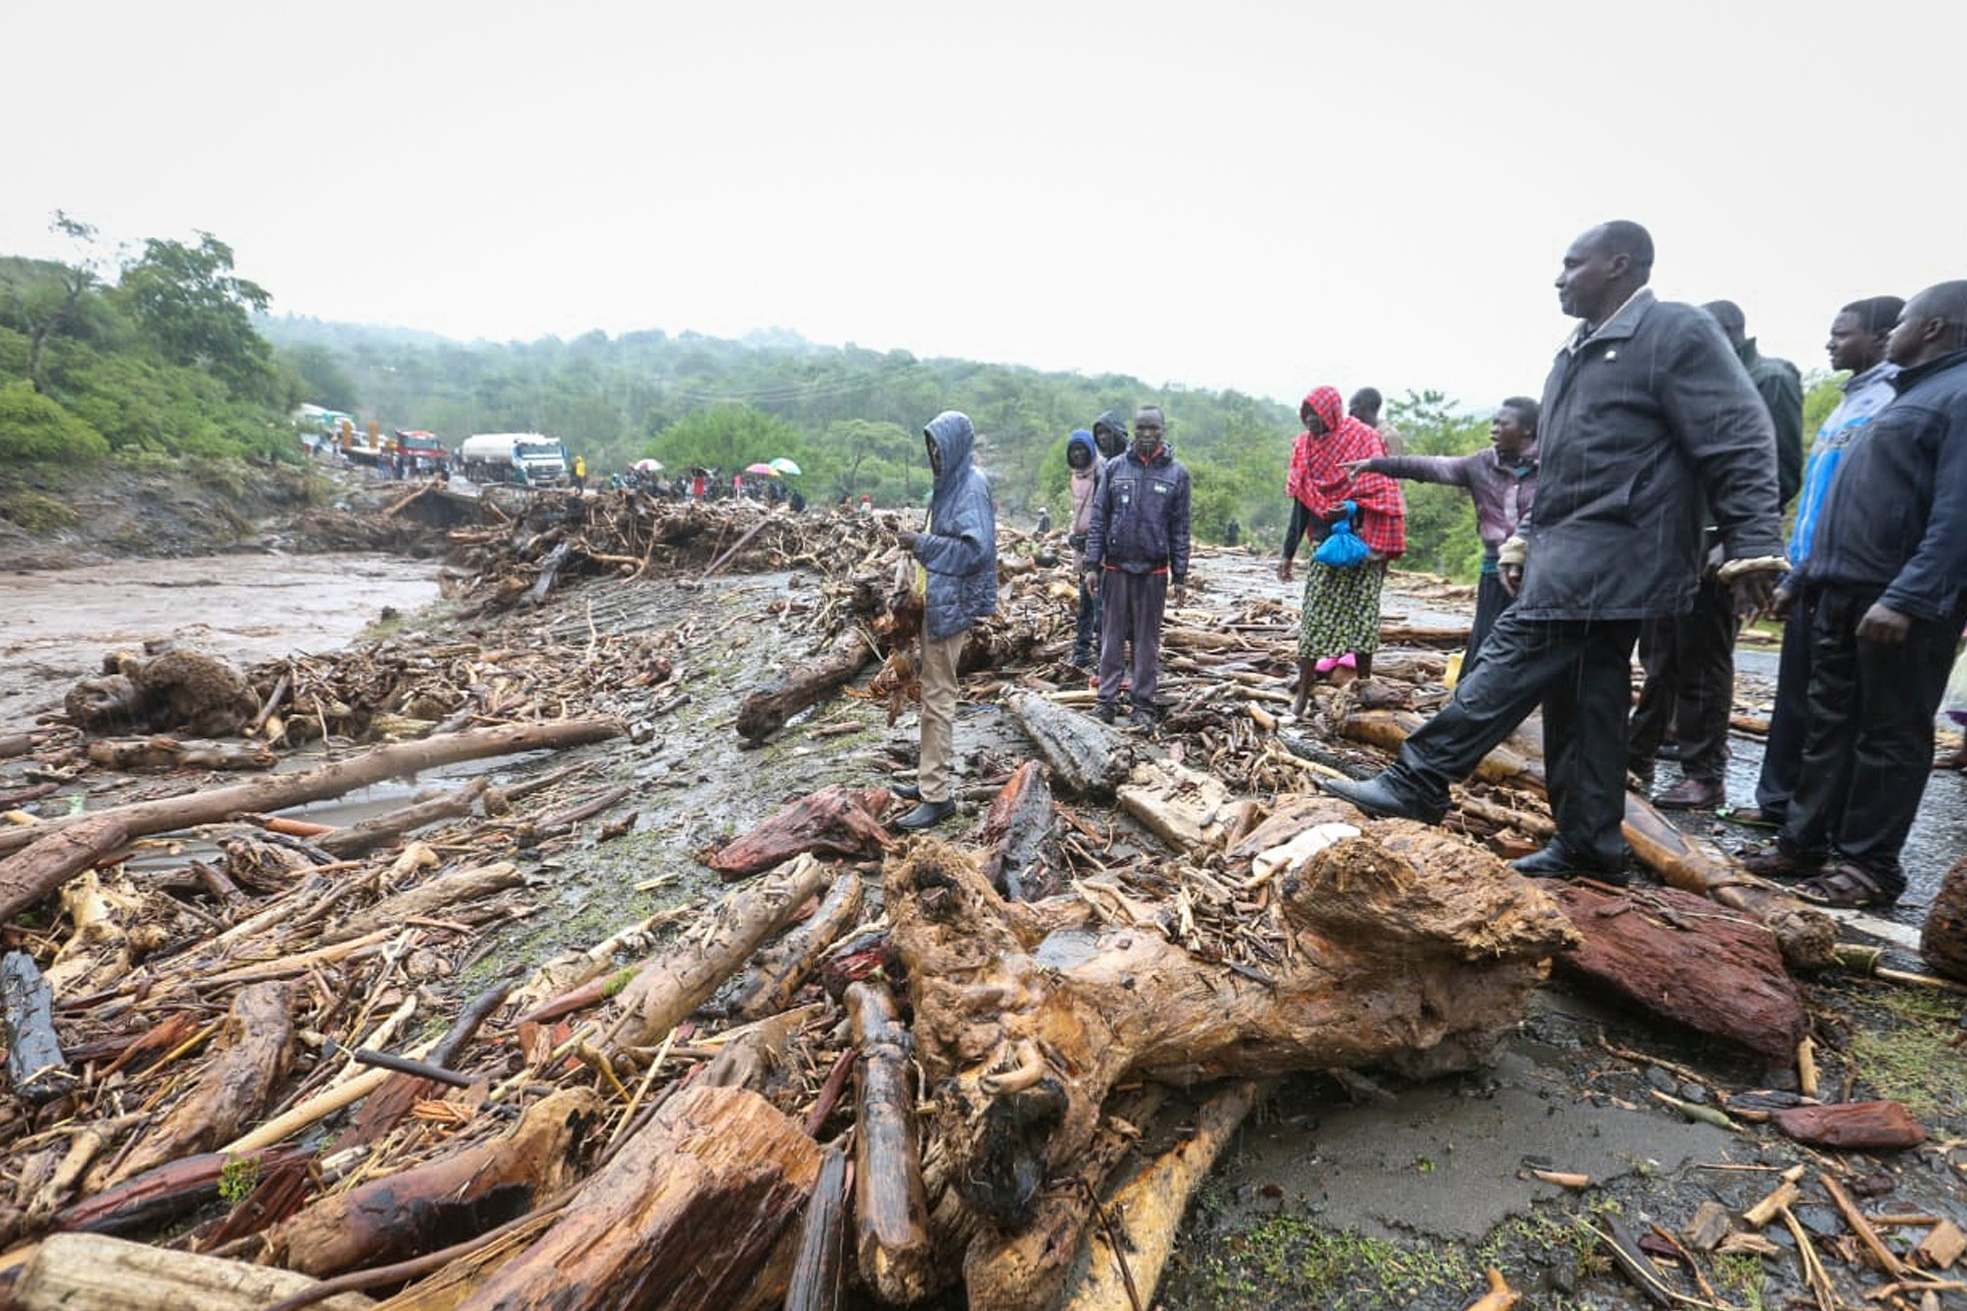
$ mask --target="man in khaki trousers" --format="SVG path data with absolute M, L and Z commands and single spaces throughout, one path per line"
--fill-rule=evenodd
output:
M 927 829 L 955 812 L 950 783 L 955 709 L 959 694 L 958 663 L 967 632 L 979 620 L 995 613 L 997 582 L 993 504 L 987 478 L 973 466 L 974 427 L 965 414 L 947 410 L 924 428 L 925 448 L 935 480 L 926 532 L 900 532 L 899 541 L 916 559 L 924 602 L 921 669 L 922 699 L 918 784 L 894 788 L 896 794 L 919 804 L 897 823 L 905 830 Z

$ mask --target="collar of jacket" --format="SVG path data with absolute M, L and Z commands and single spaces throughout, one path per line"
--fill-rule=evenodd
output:
M 1641 286 L 1609 318 L 1594 331 L 1587 333 L 1587 325 L 1581 324 L 1566 344 L 1565 352 L 1576 353 L 1592 342 L 1603 340 L 1616 340 L 1630 338 L 1656 299 L 1650 288 Z
M 1516 469 L 1525 468 L 1534 473 L 1539 466 L 1538 443 L 1533 441 L 1528 445 L 1512 460 L 1505 462 L 1493 445 L 1487 448 L 1484 453 L 1495 467 L 1502 471 L 1514 474 Z
M 1170 444 L 1164 439 L 1159 446 L 1153 461 L 1142 462 L 1130 443 L 1126 453 L 1127 460 L 1142 467 L 1157 468 L 1167 466 L 1172 460 L 1172 449 Z
M 1851 395 L 1877 382 L 1884 382 L 1889 384 L 1898 372 L 1898 367 L 1889 361 L 1882 361 L 1867 370 L 1857 373 L 1846 379 L 1842 385 L 1843 392 L 1847 395 Z
M 1921 381 L 1967 363 L 1967 349 L 1960 349 L 1941 356 L 1920 365 L 1904 368 L 1892 380 L 1896 390 L 1901 395 Z

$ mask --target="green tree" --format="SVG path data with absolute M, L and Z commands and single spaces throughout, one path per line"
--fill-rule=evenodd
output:
M 360 394 L 353 378 L 343 366 L 334 351 L 319 344 L 307 344 L 279 351 L 279 361 L 295 375 L 303 400 L 334 410 L 353 412 L 358 408 Z
M 1408 568 L 1428 571 L 1467 581 L 1477 577 L 1482 554 L 1472 502 L 1464 488 L 1402 481 L 1407 510 L 1407 551 L 1402 564 Z M 1415 455 L 1465 455 L 1480 450 L 1487 441 L 1487 420 L 1456 410 L 1439 391 L 1412 392 L 1388 405 L 1389 418 L 1404 438 L 1406 452 Z
M 646 452 L 674 470 L 693 465 L 715 467 L 728 474 L 800 448 L 798 431 L 779 418 L 743 404 L 721 404 L 693 412 L 665 428 L 650 441 Z
M 177 364 L 206 368 L 238 394 L 270 398 L 273 380 L 268 343 L 254 330 L 250 312 L 264 312 L 271 299 L 266 289 L 234 274 L 234 250 L 208 232 L 200 232 L 196 246 L 158 237 L 145 240 L 142 256 L 124 269 L 118 289 L 132 316 L 167 360 Z
M 21 381 L 0 385 L 0 459 L 28 461 L 97 460 L 110 450 L 102 435 L 48 398 L 38 393 L 29 382 Z
M 7 317 L 20 325 L 28 344 L 25 368 L 27 379 L 38 393 L 47 391 L 43 365 L 49 340 L 76 327 L 86 308 L 85 298 L 99 286 L 101 258 L 97 250 L 97 229 L 57 209 L 50 224 L 50 230 L 69 239 L 78 251 L 74 262 L 41 264 L 41 276 L 8 277 L 4 286 Z

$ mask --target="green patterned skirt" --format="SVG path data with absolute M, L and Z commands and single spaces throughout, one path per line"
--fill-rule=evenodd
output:
M 1301 660 L 1336 658 L 1350 652 L 1369 656 L 1379 645 L 1380 599 L 1387 570 L 1386 560 L 1370 560 L 1355 567 L 1337 568 L 1313 562 L 1309 564 L 1303 598 L 1298 653 Z

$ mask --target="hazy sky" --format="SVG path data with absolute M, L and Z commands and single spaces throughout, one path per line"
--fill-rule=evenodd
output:
M 1593 220 L 1625 215 L 1652 227 L 1662 295 L 1739 300 L 1766 349 L 1816 368 L 1828 319 L 1845 300 L 1967 275 L 1967 135 L 1959 87 L 1967 4 L 1651 3 L 758 4 L 242 3 L 35 5 L 7 5 L 7 99 L 17 112 L 0 177 L 0 251 L 55 253 L 47 215 L 60 206 L 121 239 L 215 231 L 284 311 L 497 339 L 651 327 L 729 335 L 780 324 L 818 340 L 1139 376 L 1295 398 L 1317 382 L 1442 389 L 1475 403 L 1538 388 L 1564 325 L 1550 285 L 1563 246 Z

